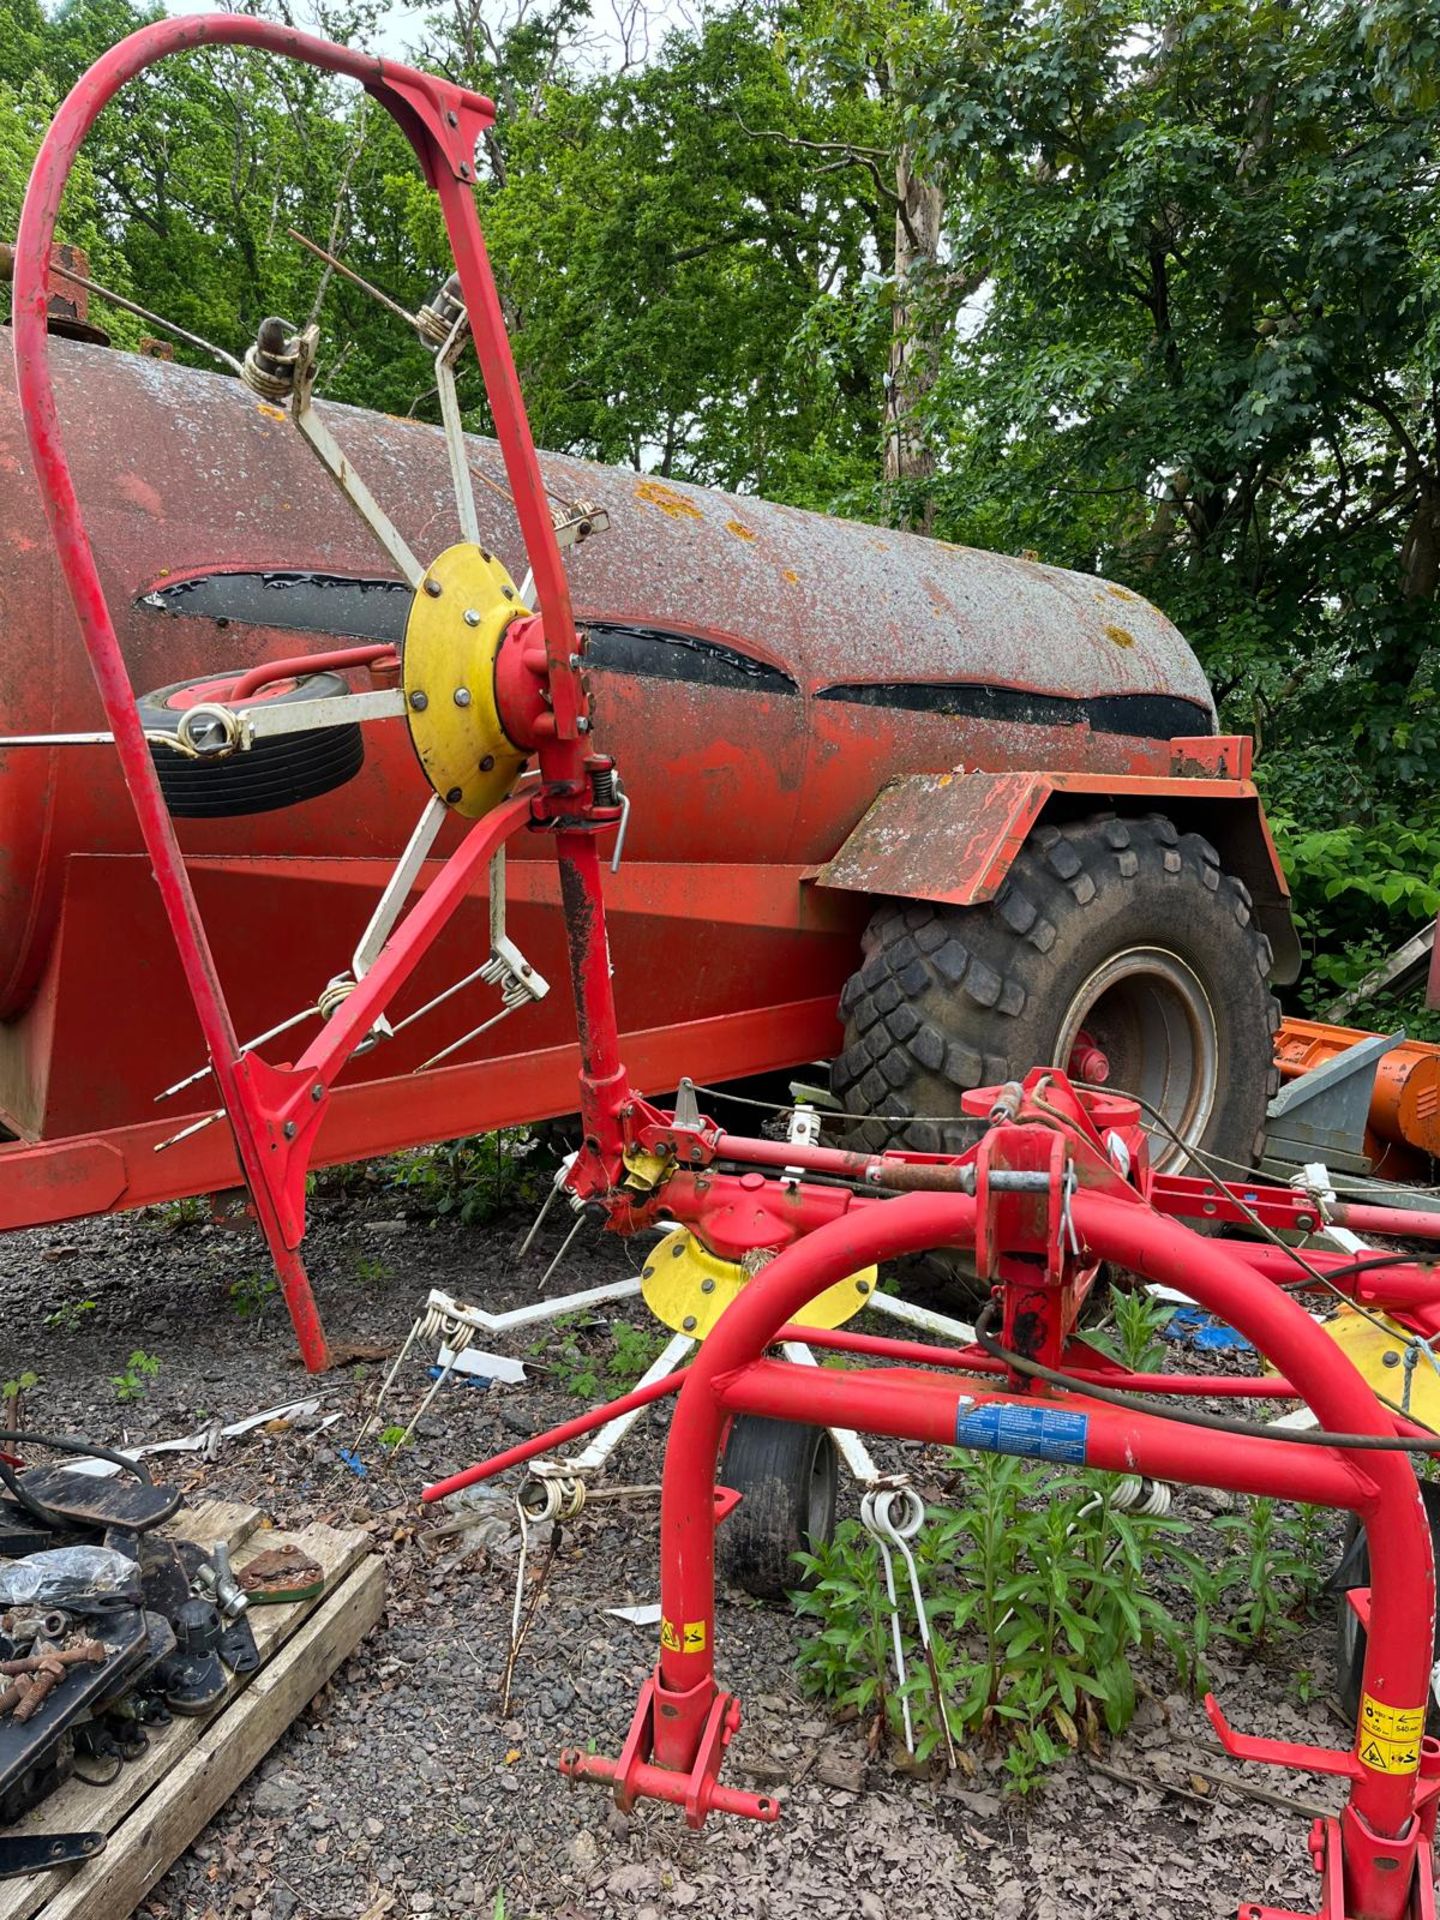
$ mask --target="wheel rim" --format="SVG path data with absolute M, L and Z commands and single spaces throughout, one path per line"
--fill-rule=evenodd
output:
M 1068 1063 L 1082 1030 L 1105 1053 L 1109 1062 L 1109 1083 L 1115 1090 L 1133 1091 L 1154 1107 L 1187 1146 L 1201 1144 L 1213 1113 L 1217 1094 L 1218 1046 L 1216 1020 L 1209 996 L 1195 972 L 1175 954 L 1156 947 L 1134 947 L 1113 955 L 1091 974 L 1072 1000 L 1059 1030 L 1055 1052 L 1056 1063 Z M 1179 1146 L 1146 1118 L 1154 1134 L 1154 1164 L 1162 1169 L 1182 1164 L 1186 1157 Z
M 822 1430 L 817 1436 L 812 1453 L 806 1503 L 806 1533 L 808 1550 L 813 1553 L 830 1540 L 833 1519 L 834 1453 L 828 1432 Z

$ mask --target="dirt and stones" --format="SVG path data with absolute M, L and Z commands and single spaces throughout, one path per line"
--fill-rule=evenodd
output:
M 1233 1913 L 1241 1899 L 1308 1909 L 1316 1898 L 1302 1814 L 1224 1792 L 1204 1713 L 1158 1673 L 1132 1728 L 1093 1764 L 1073 1760 L 1023 1802 L 1006 1794 L 998 1761 L 979 1752 L 974 1777 L 931 1781 L 867 1757 L 861 1738 L 802 1697 L 795 1674 L 800 1622 L 730 1596 L 718 1616 L 719 1671 L 746 1704 L 725 1777 L 783 1800 L 778 1826 L 717 1820 L 695 1835 L 673 1810 L 648 1805 L 627 1819 L 598 1791 L 565 1786 L 554 1757 L 569 1742 L 617 1752 L 654 1651 L 654 1630 L 624 1625 L 604 1609 L 657 1598 L 653 1502 L 599 1504 L 564 1529 L 504 1717 L 498 1710 L 516 1568 L 505 1525 L 431 1542 L 415 1495 L 425 1482 L 574 1413 L 609 1351 L 600 1332 L 573 1328 L 489 1343 L 524 1358 L 533 1371 L 524 1387 L 447 1389 L 395 1461 L 367 1442 L 364 1479 L 343 1463 L 383 1369 L 362 1363 L 323 1383 L 335 1426 L 317 1432 L 318 1416 L 230 1443 L 212 1467 L 179 1455 L 178 1476 L 191 1494 L 253 1499 L 282 1527 L 316 1519 L 367 1526 L 389 1566 L 387 1618 L 148 1898 L 145 1910 L 165 1920 L 379 1920 L 429 1914 L 565 1920 L 840 1920 L 1105 1919 L 1192 1920 Z M 176 1435 L 292 1398 L 304 1387 L 281 1301 L 266 1289 L 263 1250 L 250 1234 L 144 1215 L 7 1238 L 0 1246 L 0 1376 L 40 1375 L 26 1402 L 32 1424 L 110 1442 Z M 559 1239 L 548 1232 L 523 1264 L 514 1258 L 515 1219 L 470 1228 L 407 1219 L 404 1197 L 375 1176 L 345 1195 L 316 1198 L 309 1257 L 332 1338 L 395 1353 L 432 1284 L 503 1307 L 530 1299 Z M 1234 1722 L 1247 1730 L 1330 1743 L 1345 1737 L 1330 1707 L 1329 1630 L 1312 1627 L 1261 1661 L 1222 1646 L 1209 1657 L 1218 1692 Z M 625 1246 L 583 1236 L 551 1288 L 595 1285 L 630 1270 Z M 646 1483 L 658 1475 L 664 1408 L 637 1428 L 614 1477 Z M 1243 1769 L 1261 1785 L 1301 1802 L 1334 1805 L 1334 1788 L 1309 1778 Z M 139 1350 L 161 1361 L 139 1398 L 123 1401 L 112 1383 Z M 428 1381 L 421 1363 L 406 1366 L 395 1404 L 409 1413 Z M 1180 1510 L 1202 1523 L 1215 1501 L 1184 1496 Z

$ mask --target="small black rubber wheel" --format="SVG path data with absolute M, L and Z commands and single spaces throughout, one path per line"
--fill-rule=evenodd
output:
M 1359 1711 L 1367 1635 L 1347 1598 L 1349 1590 L 1370 1585 L 1369 1555 L 1363 1529 L 1357 1516 L 1348 1517 L 1338 1565 L 1328 1585 L 1336 1601 L 1335 1667 L 1337 1696 L 1349 1724 L 1354 1725 Z M 1430 1527 L 1436 1563 L 1440 1566 L 1440 1483 L 1420 1482 L 1420 1490 Z M 1427 1702 L 1426 1733 L 1440 1733 L 1440 1715 L 1432 1693 Z M 1435 1659 L 1440 1660 L 1440 1612 L 1437 1612 L 1434 1646 Z
M 741 1501 L 716 1532 L 719 1572 L 727 1582 L 760 1599 L 777 1600 L 805 1583 L 803 1571 L 793 1558 L 797 1552 L 815 1552 L 833 1538 L 838 1487 L 838 1455 L 827 1429 L 754 1415 L 739 1415 L 733 1420 L 720 1466 L 719 1483 L 742 1495 Z
M 879 907 L 863 938 L 864 961 L 840 997 L 846 1044 L 832 1066 L 832 1089 L 861 1120 L 851 1139 L 870 1152 L 897 1145 L 923 1151 L 960 1151 L 974 1143 L 979 1125 L 958 1118 L 962 1092 L 1023 1077 L 1035 1065 L 1076 1066 L 1093 1046 L 1106 1056 L 1110 1087 L 1134 1091 L 1156 1106 L 1183 1141 L 1252 1166 L 1262 1146 L 1266 1104 L 1278 1082 L 1272 1050 L 1280 1012 L 1268 988 L 1272 950 L 1252 920 L 1250 896 L 1206 840 L 1157 815 L 1129 819 L 1103 813 L 1071 824 L 1042 826 L 1027 838 L 994 902 L 970 908 L 896 900 Z M 1162 1130 L 1151 1127 L 1152 1154 L 1157 1164 L 1179 1172 L 1187 1158 Z M 948 1258 L 925 1263 L 937 1278 L 964 1276 Z
M 178 819 L 226 818 L 258 814 L 299 804 L 341 787 L 360 771 L 364 756 L 362 729 L 357 723 L 259 739 L 249 749 L 218 760 L 193 759 L 152 741 L 151 752 L 168 809 Z M 140 721 L 147 731 L 175 731 L 181 713 L 198 698 L 221 698 L 223 688 L 238 676 L 234 673 L 175 683 L 137 699 Z M 283 705 L 349 694 L 348 683 L 336 673 L 318 672 L 268 688 L 246 705 Z

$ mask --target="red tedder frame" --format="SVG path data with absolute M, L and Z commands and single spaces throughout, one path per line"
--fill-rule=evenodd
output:
M 721 1436 L 735 1413 L 759 1414 L 1346 1508 L 1366 1525 L 1372 1586 L 1351 1597 L 1368 1629 L 1357 1730 L 1347 1751 L 1240 1735 L 1206 1702 L 1222 1741 L 1236 1757 L 1335 1775 L 1350 1783 L 1345 1811 L 1313 1828 L 1309 1847 L 1322 1884 L 1314 1920 L 1435 1920 L 1432 1850 L 1440 1791 L 1440 1742 L 1426 1737 L 1436 1597 L 1430 1531 L 1407 1448 L 1440 1445 L 1378 1399 L 1285 1287 L 1298 1272 L 1277 1249 L 1201 1238 L 1180 1220 L 1248 1221 L 1305 1236 L 1322 1223 L 1308 1194 L 1153 1175 L 1138 1106 L 1121 1094 L 1078 1092 L 1061 1073 L 1036 1068 L 1024 1082 L 964 1096 L 980 1138 L 965 1155 L 874 1154 L 728 1135 L 707 1118 L 660 1111 L 632 1089 L 620 1059 L 596 833 L 617 821 L 612 762 L 593 748 L 583 654 L 471 190 L 476 139 L 495 117 L 488 100 L 430 76 L 247 16 L 165 19 L 124 40 L 84 76 L 61 107 L 39 154 L 22 216 L 15 272 L 15 348 L 27 430 L 49 521 L 247 1179 L 309 1367 L 326 1365 L 326 1345 L 300 1255 L 307 1156 L 337 1075 L 507 838 L 523 830 L 553 835 L 565 911 L 580 1048 L 583 1147 L 567 1178 L 572 1199 L 629 1233 L 663 1219 L 688 1225 L 718 1257 L 769 1256 L 683 1372 L 426 1490 L 434 1500 L 599 1426 L 618 1411 L 678 1389 L 661 1506 L 661 1650 L 619 1757 L 567 1752 L 565 1773 L 608 1782 L 622 1806 L 648 1796 L 681 1806 L 694 1826 L 716 1811 L 774 1820 L 777 1802 L 722 1785 L 718 1775 L 741 1710 L 715 1680 L 714 1527 L 735 1500 L 715 1483 Z M 82 138 L 117 89 L 162 55 L 210 44 L 250 45 L 355 78 L 398 120 L 440 201 L 542 612 L 513 622 L 496 657 L 496 703 L 509 740 L 538 760 L 539 781 L 479 818 L 312 1045 L 293 1063 L 275 1066 L 240 1051 L 184 863 L 150 758 L 65 457 L 47 363 L 46 265 L 64 184 Z M 1105 1360 L 1078 1338 L 1079 1316 L 1103 1261 L 1176 1287 L 1242 1331 L 1280 1372 L 1275 1380 L 1138 1375 Z M 972 1347 L 952 1349 L 803 1326 L 814 1295 L 869 1264 L 934 1247 L 968 1248 L 994 1293 Z M 1440 1332 L 1440 1280 L 1414 1261 L 1366 1272 L 1322 1254 L 1308 1268 L 1426 1340 Z M 1164 1406 L 1158 1394 L 1302 1399 L 1321 1424 L 1301 1437 Z M 1332 1204 L 1328 1217 L 1361 1230 L 1440 1234 L 1438 1216 Z M 816 1371 L 766 1357 L 778 1341 L 798 1338 L 884 1367 Z M 1246 1902 L 1241 1920 L 1280 1920 L 1274 1910 Z
M 241 1162 L 308 1368 L 328 1366 L 327 1344 L 300 1252 L 304 1228 L 304 1175 L 334 1081 L 380 1011 L 409 976 L 506 837 L 529 823 L 555 825 L 567 903 L 580 910 L 600 893 L 593 834 L 566 830 L 567 801 L 590 791 L 584 765 L 582 691 L 567 662 L 578 649 L 568 589 L 473 197 L 475 142 L 496 116 L 490 100 L 440 79 L 261 19 L 223 15 L 162 20 L 117 44 L 84 75 L 60 107 L 37 157 L 20 222 L 14 272 L 14 341 L 21 405 L 47 516 Z M 78 148 L 103 107 L 123 85 L 165 55 L 216 44 L 252 46 L 358 80 L 390 113 L 408 138 L 440 202 L 544 621 L 519 675 L 522 711 L 548 678 L 549 706 L 530 717 L 544 732 L 545 792 L 534 801 L 512 801 L 477 823 L 367 976 L 296 1063 L 279 1069 L 241 1052 L 176 835 L 155 774 L 65 455 L 48 364 L 47 264 L 62 193 Z M 586 1070 L 611 1079 L 619 1070 L 613 1016 L 608 1036 L 599 1033 Z

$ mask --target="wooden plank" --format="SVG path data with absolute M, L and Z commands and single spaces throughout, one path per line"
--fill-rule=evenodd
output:
M 217 1504 L 201 1510 L 214 1522 L 211 1540 L 240 1535 L 233 1550 L 237 1571 L 259 1552 L 292 1542 L 318 1562 L 326 1575 L 326 1592 L 310 1601 L 252 1609 L 251 1620 L 263 1665 L 255 1675 L 231 1677 L 228 1694 L 208 1715 L 192 1719 L 176 1718 L 169 1727 L 154 1732 L 145 1754 L 123 1765 L 114 1781 L 99 1787 L 72 1777 L 8 1830 L 12 1835 L 112 1829 L 197 1744 L 217 1717 L 223 1717 L 237 1698 L 264 1675 L 266 1665 L 312 1613 L 325 1605 L 327 1595 L 371 1549 L 370 1536 L 358 1530 L 342 1531 L 318 1524 L 293 1534 L 257 1529 L 257 1509 Z M 21 1880 L 0 1882 L 0 1920 L 30 1920 L 75 1869 L 59 1868 Z
M 105 1852 L 80 1868 L 44 1908 L 44 1920 L 125 1920 L 380 1618 L 386 1601 L 384 1561 L 372 1554 L 321 1604 L 316 1615 L 271 1664 L 261 1670 L 233 1706 L 205 1728 L 197 1745 L 115 1831 Z
M 261 1511 L 252 1504 L 207 1499 L 185 1507 L 160 1530 L 166 1536 L 192 1540 L 209 1550 L 219 1540 L 225 1541 L 232 1555 L 260 1528 Z

